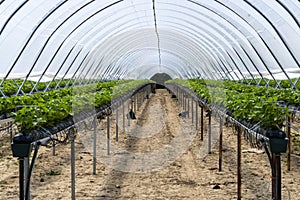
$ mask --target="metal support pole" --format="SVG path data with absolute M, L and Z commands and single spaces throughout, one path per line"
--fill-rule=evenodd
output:
M 137 95 L 137 111 L 139 111 L 140 103 L 140 93 L 135 94 Z
M 184 111 L 187 111 L 187 100 L 185 92 L 184 95 Z
M 181 106 L 184 110 L 184 94 L 182 90 L 181 93 Z
M 194 123 L 194 101 L 192 98 L 191 105 L 192 119 L 192 123 Z
M 238 127 L 237 138 L 237 185 L 238 183 L 237 193 L 238 197 L 236 198 L 239 200 L 241 200 L 241 177 L 242 179 L 241 174 L 241 133 L 242 135 L 241 131 L 241 127 Z
M 276 165 L 276 195 L 275 200 L 281 200 L 281 162 L 280 153 L 276 153 L 275 155 Z
M 219 171 L 222 171 L 222 144 L 223 140 L 222 142 L 223 138 L 223 119 L 224 118 L 220 117 L 220 128 L 219 143 Z
M 123 125 L 122 123 L 123 127 L 123 132 L 125 132 L 125 104 L 124 106 L 125 103 L 123 99 L 122 102 L 122 111 L 123 123 L 122 121 Z
M 180 91 L 180 96 L 181 102 L 180 100 L 181 104 L 181 107 L 184 108 L 184 96 L 183 91 Z
M 276 165 L 276 161 L 275 157 L 276 157 L 275 153 L 272 153 L 272 167 L 273 171 L 272 176 L 272 199 L 275 199 L 276 200 L 276 177 L 277 171 L 276 173 L 277 168 Z
M 199 114 L 198 111 L 199 113 L 198 109 L 198 105 L 196 102 L 196 120 L 195 118 L 196 124 L 196 130 L 198 130 L 199 126 L 198 128 L 199 124 L 199 120 L 198 122 L 199 118 L 198 120 L 199 116 L 198 116 Z
M 53 140 L 52 149 L 52 156 L 56 156 L 56 147 L 55 149 L 56 145 L 55 147 L 55 142 Z
M 118 136 L 119 128 L 118 123 L 119 117 L 118 116 L 119 112 L 118 114 L 119 106 L 117 102 L 116 109 L 116 125 L 115 123 L 116 127 L 116 141 L 118 141 Z
M 29 183 L 28 181 L 29 173 L 29 169 L 30 165 L 29 161 L 29 157 L 25 157 L 24 160 L 24 178 L 25 176 L 24 181 L 25 179 L 24 184 L 25 189 Z M 25 198 L 26 200 L 26 196 L 25 194 Z M 29 196 L 31 195 L 29 194 L 28 194 Z M 26 190 L 25 193 L 26 195 Z M 30 189 L 29 190 L 30 192 Z
M 136 95 L 134 95 L 134 111 L 136 114 L 137 108 L 137 101 L 136 103 L 137 99 Z
M 93 143 L 93 174 L 96 175 L 96 167 L 97 157 L 96 159 L 97 153 L 97 127 L 96 123 L 97 119 L 95 116 L 93 123 L 94 135 L 93 140 L 94 138 Z
M 288 115 L 287 117 L 287 121 L 286 125 L 287 131 L 286 130 L 288 139 L 287 150 L 287 170 L 290 171 L 291 167 L 291 119 Z
M 19 158 L 19 196 L 20 200 L 24 200 L 24 158 Z
M 129 111 L 130 113 L 130 104 L 128 104 L 128 112 L 127 116 L 128 120 L 128 126 L 130 126 L 130 121 L 131 117 Z M 130 98 L 130 100 L 131 100 L 131 99 Z
M 208 118 L 208 154 L 211 154 L 211 113 L 209 113 Z
M 200 136 L 201 141 L 203 141 L 204 127 L 204 114 L 203 107 L 201 107 L 201 122 L 200 120 L 201 125 L 200 123 L 201 129 L 201 133 L 200 131 L 201 134 L 201 138 Z
M 75 139 L 74 130 L 71 130 L 70 128 L 69 132 L 71 139 L 71 194 L 72 200 L 75 200 L 75 145 L 74 141 Z
M 190 100 L 191 99 L 187 98 L 187 108 L 188 114 L 187 115 L 189 119 L 190 116 Z
M 34 153 L 32 158 L 30 167 L 27 170 L 25 166 L 26 174 L 27 174 L 26 177 L 26 183 L 25 196 L 25 200 L 27 200 L 31 199 L 30 190 L 30 182 L 34 167 L 38 152 L 40 146 L 40 142 L 37 142 L 35 146 L 35 148 Z M 28 167 L 29 165 L 29 158 L 28 160 Z
M 110 155 L 110 118 L 108 114 L 107 119 L 107 155 Z

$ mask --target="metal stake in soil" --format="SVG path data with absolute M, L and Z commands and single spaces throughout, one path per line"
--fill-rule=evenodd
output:
M 75 138 L 75 134 L 74 130 L 70 129 L 69 128 L 69 132 L 71 140 L 71 192 L 72 200 L 75 200 L 75 144 L 74 142 Z
M 208 116 L 208 154 L 211 154 L 211 113 L 209 113 Z
M 115 118 L 116 122 L 115 124 L 116 128 L 116 140 L 118 143 L 118 135 L 119 129 L 119 125 L 118 120 L 119 122 L 119 118 L 118 114 L 119 116 L 118 109 L 119 111 L 119 106 L 117 102 L 116 109 L 116 120 Z
M 20 200 L 24 200 L 24 158 L 19 158 L 19 194 Z
M 94 134 L 93 149 L 93 174 L 96 175 L 96 164 L 97 160 L 96 158 L 97 154 L 96 156 L 97 150 L 96 152 L 97 146 L 97 128 L 96 121 L 97 123 L 97 119 L 95 116 L 93 123 Z

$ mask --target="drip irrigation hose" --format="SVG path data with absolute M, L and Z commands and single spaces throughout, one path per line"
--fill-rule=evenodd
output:
M 275 178 L 275 173 L 274 169 L 272 165 L 272 161 L 270 153 L 267 147 L 267 142 L 263 139 L 261 139 L 262 144 L 266 153 L 268 157 L 269 162 L 271 170 L 272 178 L 272 180 L 274 176 Z
M 30 198 L 29 193 L 30 185 L 30 181 L 34 166 L 35 162 L 38 152 L 39 147 L 41 144 L 41 143 L 39 140 L 36 144 L 34 153 L 31 163 L 29 170 L 27 179 L 26 180 L 26 187 L 25 196 L 25 200 L 29 200 Z

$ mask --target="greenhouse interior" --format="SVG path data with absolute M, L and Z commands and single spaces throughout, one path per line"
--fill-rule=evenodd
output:
M 295 0 L 67 0 L 0 0 L 0 199 L 101 199 L 105 200 L 126 199 L 191 199 L 195 200 L 216 199 L 299 199 L 300 177 L 300 2 Z

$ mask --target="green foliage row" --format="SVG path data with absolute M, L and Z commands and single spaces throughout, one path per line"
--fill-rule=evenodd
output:
M 100 108 L 101 105 L 108 104 L 111 102 L 112 96 L 116 88 L 121 95 L 120 87 L 122 86 L 122 92 L 125 93 L 137 86 L 147 82 L 146 80 L 132 81 L 125 81 L 126 87 L 118 81 L 101 82 L 82 86 L 76 86 L 57 90 L 53 90 L 46 92 L 39 92 L 31 95 L 15 96 L 4 98 L 0 98 L 0 114 L 12 115 L 15 119 L 15 122 L 23 133 L 27 134 L 41 126 L 44 127 L 51 127 L 69 117 L 74 116 L 83 112 L 90 112 L 94 109 Z
M 255 79 L 244 79 L 240 81 L 235 81 L 241 83 L 250 85 L 261 86 L 279 87 L 284 89 L 288 89 L 288 88 L 292 89 L 293 87 L 289 79 L 282 80 L 278 80 L 263 78 L 257 78 Z M 290 80 L 295 84 L 296 89 L 300 90 L 300 80 L 299 82 L 295 82 L 297 81 L 297 78 L 294 78 Z
M 197 79 L 190 79 L 188 80 L 177 80 L 169 81 L 185 86 L 193 91 L 202 99 L 209 102 L 226 108 L 231 115 L 235 118 L 242 121 L 246 121 L 252 124 L 259 123 L 261 128 L 270 129 L 281 128 L 285 119 L 285 115 L 289 115 L 288 107 L 283 107 L 278 104 L 279 100 L 287 104 L 300 105 L 300 92 L 289 89 L 278 89 L 267 87 L 260 87 L 238 83 L 231 81 L 221 81 Z
M 45 82 L 38 82 L 26 80 L 23 85 L 21 89 L 26 94 L 30 93 L 31 91 L 35 92 L 44 91 L 48 86 L 48 90 L 59 89 L 67 87 L 70 87 L 74 85 L 78 85 L 80 82 L 84 83 L 88 81 L 86 80 L 65 79 L 54 79 L 56 80 Z M 4 94 L 4 95 L 9 97 L 14 95 L 18 92 L 19 86 L 21 86 L 24 80 L 20 79 L 6 79 L 2 84 L 0 88 L 0 89 Z M 0 97 L 3 96 L 0 92 Z

